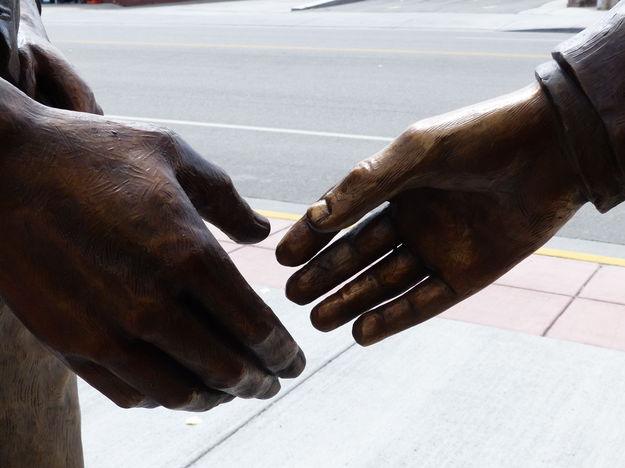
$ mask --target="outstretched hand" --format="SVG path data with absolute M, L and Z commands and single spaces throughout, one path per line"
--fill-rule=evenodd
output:
M 157 128 L 119 123 L 94 115 L 61 111 L 37 104 L 4 82 L 0 82 L 4 146 L 0 162 L 0 292 L 22 322 L 75 372 L 122 407 L 153 406 L 202 411 L 236 397 L 270 398 L 280 390 L 279 377 L 291 378 L 300 374 L 305 364 L 304 355 L 269 307 L 254 293 L 202 221 L 203 217 L 240 243 L 258 242 L 269 234 L 269 221 L 254 212 L 238 194 L 224 171 L 205 160 L 176 135 Z
M 585 201 L 580 182 L 567 163 L 559 147 L 553 114 L 542 91 L 535 85 L 505 97 L 417 123 L 377 155 L 360 163 L 337 185 L 324 195 L 284 237 L 277 249 L 277 259 L 284 265 L 295 266 L 309 262 L 289 279 L 286 290 L 288 298 L 299 304 L 306 304 L 324 295 L 348 280 L 342 287 L 315 306 L 310 314 L 313 325 L 323 331 L 330 331 L 354 319 L 353 334 L 359 344 L 368 345 L 427 320 L 485 287 L 543 244 L 566 222 Z M 388 206 L 374 213 L 320 253 L 340 230 L 347 228 L 388 201 Z

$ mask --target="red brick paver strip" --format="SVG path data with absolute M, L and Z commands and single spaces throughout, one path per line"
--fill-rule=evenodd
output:
M 599 265 L 594 263 L 537 255 L 532 255 L 523 261 L 506 274 L 496 281 L 495 283 L 510 286 L 572 296 L 578 293 L 582 287 L 598 269 Z
M 571 300 L 568 296 L 561 295 L 497 285 L 492 285 L 440 315 L 445 318 L 469 322 L 538 335 L 542 335 L 564 309 Z
M 580 297 L 615 303 L 625 304 L 625 268 L 613 266 L 602 266 L 596 274 L 581 291 L 579 295 Z
M 538 335 L 621 350 L 625 351 L 625 267 L 600 265 L 596 263 L 539 255 L 532 255 L 486 289 L 443 313 L 441 317 Z M 270 236 L 259 244 L 252 246 L 245 246 L 234 243 L 223 233 L 214 227 L 208 227 L 231 257 L 246 279 L 253 285 L 284 289 L 287 279 L 298 269 L 280 266 L 275 259 L 274 249 L 293 222 L 280 219 L 271 219 L 272 229 Z
M 231 254 L 231 258 L 249 283 L 255 285 L 284 289 L 287 280 L 297 269 L 282 266 L 276 261 L 274 251 L 262 248 L 248 246 L 235 251 Z
M 614 304 L 603 302 L 578 298 L 569 306 L 564 314 L 560 317 L 546 335 L 549 337 L 625 351 L 625 305 Z
M 263 240 L 255 246 L 270 249 L 275 249 L 282 238 L 287 231 L 287 230 L 295 221 L 291 221 L 271 218 L 270 220 L 272 227 L 271 232 L 267 239 Z

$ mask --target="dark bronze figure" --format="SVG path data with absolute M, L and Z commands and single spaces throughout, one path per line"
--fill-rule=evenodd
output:
M 104 119 L 90 89 L 47 39 L 35 0 L 16 0 L 0 1 L 0 126 L 3 148 L 0 159 L 0 293 L 16 314 L 0 303 L 0 466 L 38 465 L 44 453 L 49 466 L 82 466 L 75 378 L 69 367 L 122 407 L 162 407 L 202 411 L 237 397 L 269 398 L 280 390 L 279 378 L 299 376 L 305 364 L 305 356 L 273 313 L 251 289 L 205 226 L 202 217 L 219 227 L 240 243 L 259 241 L 268 235 L 269 223 L 250 209 L 222 170 L 203 159 L 174 133 L 158 128 Z M 277 249 L 278 260 L 287 265 L 307 264 L 288 281 L 287 295 L 298 303 L 309 303 L 355 275 L 359 275 L 312 309 L 314 326 L 327 332 L 355 318 L 354 337 L 365 346 L 422 322 L 481 289 L 538 248 L 588 200 L 604 212 L 625 199 L 625 80 L 619 80 L 625 62 L 621 38 L 625 33 L 625 4 L 605 23 L 560 46 L 551 62 L 537 70 L 539 83 L 498 99 L 415 124 L 384 150 L 357 166 L 292 228 Z M 322 252 L 333 237 L 388 200 L 389 204 Z M 48 430 L 32 431 L 33 423 Z
M 317 299 L 356 274 L 361 273 L 313 308 L 310 320 L 319 330 L 328 331 L 357 318 L 352 328 L 355 341 L 367 346 L 429 319 L 488 285 L 547 241 L 587 200 L 604 212 L 625 199 L 625 32 L 625 4 L 619 5 L 607 21 L 589 29 L 558 47 L 551 62 L 537 69 L 538 83 L 515 93 L 442 116 L 418 122 L 378 154 L 356 166 L 343 181 L 327 192 L 287 234 L 277 249 L 277 260 L 288 266 L 306 265 L 288 280 L 287 297 L 302 305 Z M 325 250 L 321 251 L 340 230 L 348 227 L 388 200 L 389 206 L 374 214 Z
M 3 33 L 5 66 L 0 86 L 0 129 L 4 146 L 0 160 L 0 293 L 16 315 L 5 304 L 0 307 L 0 376 L 0 466 L 40 465 L 64 467 L 82 466 L 75 378 L 68 367 L 122 407 L 156 407 L 203 411 L 234 398 L 270 398 L 280 390 L 279 378 L 297 377 L 306 365 L 304 355 L 269 307 L 254 293 L 206 227 L 202 217 L 219 227 L 239 243 L 259 242 L 269 234 L 269 221 L 251 210 L 223 170 L 206 161 L 174 133 L 159 128 L 111 121 L 94 114 L 102 113 L 89 88 L 47 38 L 34 0 L 22 0 L 18 37 L 16 21 L 19 4 L 6 4 Z

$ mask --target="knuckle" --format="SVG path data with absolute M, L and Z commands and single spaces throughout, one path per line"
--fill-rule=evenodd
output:
M 232 196 L 235 192 L 234 184 L 230 176 L 221 168 L 219 166 L 213 165 L 212 168 L 212 172 L 211 176 L 212 182 L 215 188 L 218 189 L 225 199 L 226 198 Z
M 124 409 L 129 409 L 138 408 L 143 406 L 144 399 L 140 396 L 127 396 L 119 397 L 113 397 L 112 401 L 118 406 Z
M 242 398 L 255 398 L 265 393 L 272 385 L 276 379 L 271 375 L 260 372 L 249 373 L 247 378 L 240 383 L 236 390 L 237 394 Z
M 267 372 L 261 370 L 250 363 L 242 362 L 238 362 L 229 364 L 227 369 L 222 369 L 219 376 L 213 374 L 210 379 L 205 379 L 207 386 L 213 388 L 222 392 L 242 398 L 253 398 L 262 393 L 270 386 L 275 377 Z
M 417 140 L 423 137 L 425 133 L 423 128 L 420 123 L 416 123 L 409 126 L 398 138 L 398 140 L 402 141 L 412 141 Z
M 236 392 L 241 390 L 249 379 L 250 373 L 246 365 L 242 362 L 238 362 L 229 365 L 219 380 L 219 385 L 221 390 L 230 391 L 234 391 Z
M 256 340 L 256 344 L 250 347 L 260 357 L 267 368 L 273 372 L 278 372 L 286 368 L 295 358 L 299 351 L 299 347 L 289 334 L 280 326 L 275 326 L 267 333 L 263 334 L 264 338 L 261 340 Z
M 175 145 L 178 143 L 179 138 L 178 134 L 174 131 L 168 128 L 164 127 L 158 127 L 158 129 L 160 133 L 164 143 Z
M 195 407 L 194 406 L 194 403 L 198 398 L 199 391 L 195 390 L 191 390 L 185 393 L 172 394 L 164 395 L 158 399 L 158 403 L 162 406 L 168 409 L 175 410 L 183 410 Z
M 372 180 L 374 164 L 373 159 L 369 159 L 360 162 L 351 169 L 347 176 L 340 185 L 338 190 L 332 190 L 326 198 L 331 201 L 341 201 L 343 197 L 348 197 L 359 194 Z
M 141 128 L 145 130 L 148 135 L 153 138 L 154 146 L 170 158 L 178 155 L 178 150 L 180 146 L 180 138 L 176 132 L 168 128 L 157 125 L 146 123 L 141 123 Z
M 409 153 L 414 154 L 427 154 L 443 147 L 448 146 L 451 140 L 451 134 L 439 127 L 432 127 L 432 124 L 425 121 L 423 122 L 418 122 L 409 127 L 392 143 L 391 147 L 396 153 L 401 154 Z
M 373 167 L 373 164 L 371 160 L 364 160 L 355 165 L 352 169 L 349 174 L 349 178 L 352 183 L 356 183 L 363 182 L 369 179 L 371 175 Z

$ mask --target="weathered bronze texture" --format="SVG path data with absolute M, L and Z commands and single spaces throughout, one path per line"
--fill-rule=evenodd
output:
M 0 166 L 0 214 L 4 222 L 0 238 L 0 292 L 27 327 L 77 373 L 121 406 L 163 406 L 203 411 L 235 396 L 271 398 L 279 389 L 278 377 L 293 377 L 302 371 L 304 356 L 280 322 L 245 281 L 201 220 L 202 215 L 239 242 L 257 242 L 269 234 L 269 222 L 251 210 L 223 171 L 202 158 L 175 134 L 155 128 L 114 122 L 95 115 L 61 111 L 38 104 L 5 83 L 0 83 L 6 146 Z
M 0 300 L 0 466 L 8 468 L 30 467 L 71 468 L 81 468 L 83 463 L 80 429 L 80 416 L 75 375 L 56 358 L 43 347 Z
M 580 167 L 587 172 L 594 170 L 600 176 L 588 177 L 592 190 L 602 196 L 591 200 L 601 212 L 605 212 L 625 199 L 625 80 L 621 78 L 625 59 L 625 2 L 621 2 L 610 13 L 607 19 L 596 24 L 557 46 L 552 55 L 568 78 L 568 87 L 574 87 L 584 95 L 595 112 L 582 120 L 592 126 L 596 125 L 595 113 L 603 125 L 607 138 L 592 131 L 581 133 L 588 141 L 580 144 L 592 147 L 595 141 L 600 145 L 593 150 L 578 153 Z M 549 94 L 559 95 L 567 86 L 558 81 L 552 85 L 543 82 Z M 600 172 L 595 170 L 596 165 L 606 167 L 606 171 Z M 607 152 L 604 146 L 609 146 Z
M 537 84 L 513 94 L 415 124 L 381 152 L 357 165 L 342 181 L 323 196 L 282 240 L 277 250 L 277 258 L 283 264 L 293 266 L 310 262 L 289 279 L 286 290 L 288 298 L 300 304 L 309 303 L 360 272 L 358 276 L 314 307 L 311 314 L 312 323 L 320 330 L 329 331 L 356 318 L 352 333 L 359 344 L 369 345 L 432 317 L 483 288 L 534 251 L 555 233 L 585 201 L 581 181 L 565 159 L 557 137 L 555 112 Z M 347 228 L 387 201 L 389 205 L 373 215 L 313 258 L 340 230 Z
M 57 358 L 122 407 L 155 407 L 203 411 L 234 398 L 270 398 L 280 390 L 279 379 L 299 376 L 305 365 L 305 356 L 270 309 L 249 286 L 204 224 L 203 217 L 224 231 L 237 243 L 257 242 L 267 237 L 271 225 L 241 198 L 224 171 L 205 160 L 174 133 L 151 126 L 120 123 L 93 114 L 102 113 L 89 88 L 46 37 L 35 2 L 24 0 L 18 40 L 6 28 L 6 43 L 19 47 L 6 56 L 19 57 L 18 73 L 10 66 L 0 81 L 0 129 L 4 146 L 0 160 L 0 292 L 17 317 Z M 7 337 L 0 352 L 0 371 L 5 379 L 0 394 L 0 405 L 14 400 L 14 406 L 0 407 L 2 425 L 0 456 L 1 466 L 17 466 L 12 462 L 26 451 L 50 453 L 45 466 L 81 466 L 78 409 L 74 376 L 52 359 L 3 305 L 0 326 Z M 13 418 L 27 406 L 31 411 L 20 416 L 40 425 L 35 428 Z M 27 386 L 33 390 L 23 405 L 15 395 Z M 36 436 L 46 426 L 55 433 L 46 439 Z M 60 419 L 64 410 L 67 418 L 65 426 Z M 20 85 L 25 94 L 9 83 Z
M 26 450 L 32 450 L 33 466 L 45 451 L 56 466 L 82 466 L 75 377 L 44 351 L 44 347 L 120 406 L 205 410 L 237 397 L 270 398 L 280 389 L 279 378 L 299 376 L 305 364 L 304 354 L 267 305 L 255 294 L 203 223 L 207 219 L 239 243 L 256 242 L 268 236 L 269 222 L 251 210 L 222 170 L 205 160 L 174 133 L 155 127 L 117 122 L 103 117 L 91 90 L 47 38 L 34 0 L 15 1 L 0 1 L 0 123 L 3 148 L 0 159 L 0 292 L 16 314 L 0 303 L 0 412 L 0 437 L 17 442 L 0 444 L 0 466 L 9 465 Z M 623 81 L 603 79 L 623 68 L 624 4 L 608 21 L 558 48 L 553 61 L 536 71 L 539 82 L 510 95 L 416 123 L 384 150 L 359 164 L 296 223 L 279 245 L 276 256 L 283 265 L 306 265 L 287 282 L 287 296 L 303 305 L 348 282 L 312 309 L 314 326 L 326 332 L 357 318 L 352 331 L 357 342 L 367 346 L 421 322 L 479 291 L 543 244 L 588 200 L 604 211 L 625 199 L 625 146 Z M 18 415 L 28 407 L 32 418 L 52 427 L 49 438 L 35 437 Z M 374 211 L 366 220 L 323 250 L 342 231 Z M 26 385 L 33 391 L 15 396 Z
M 16 317 L 0 297 L 0 375 L 2 382 L 0 389 L 0 467 L 43 466 L 52 468 L 79 468 L 83 466 L 80 426 L 80 412 L 75 374 L 40 344 Z M 9 35 L 3 30 L 2 39 L 10 45 L 10 59 L 0 60 L 5 66 L 1 75 L 12 83 L 17 84 L 28 71 L 26 65 L 32 70 L 39 68 L 38 62 L 44 58 L 44 53 L 37 54 L 36 58 L 20 62 L 24 69 L 20 70 L 19 55 L 39 46 L 50 52 L 57 62 L 67 70 L 68 65 L 61 56 L 49 43 L 40 22 L 38 10 L 35 3 L 24 0 L 20 13 L 19 5 L 9 4 L 10 22 L 21 22 L 19 36 L 15 36 L 16 26 Z M 41 85 L 43 80 L 31 80 L 30 95 L 37 95 L 36 89 L 45 89 Z M 70 109 L 82 111 L 92 111 L 93 107 L 84 106 L 77 102 Z M 92 94 L 88 87 L 83 83 L 82 89 L 77 89 L 76 95 Z M 68 78 L 72 83 L 72 74 Z
M 357 342 L 366 346 L 427 320 L 485 287 L 543 244 L 588 200 L 603 213 L 625 199 L 625 80 L 621 79 L 625 60 L 625 4 L 621 2 L 608 19 L 560 45 L 553 54 L 555 60 L 536 70 L 539 83 L 507 96 L 415 124 L 380 153 L 358 164 L 343 180 L 323 196 L 285 236 L 275 252 L 280 263 L 294 267 L 309 262 L 289 279 L 286 290 L 288 298 L 300 304 L 308 304 L 346 281 L 350 281 L 314 307 L 311 313 L 312 324 L 326 332 L 357 318 L 352 331 Z M 387 202 L 388 206 L 375 213 L 328 248 L 321 250 L 340 232 Z

